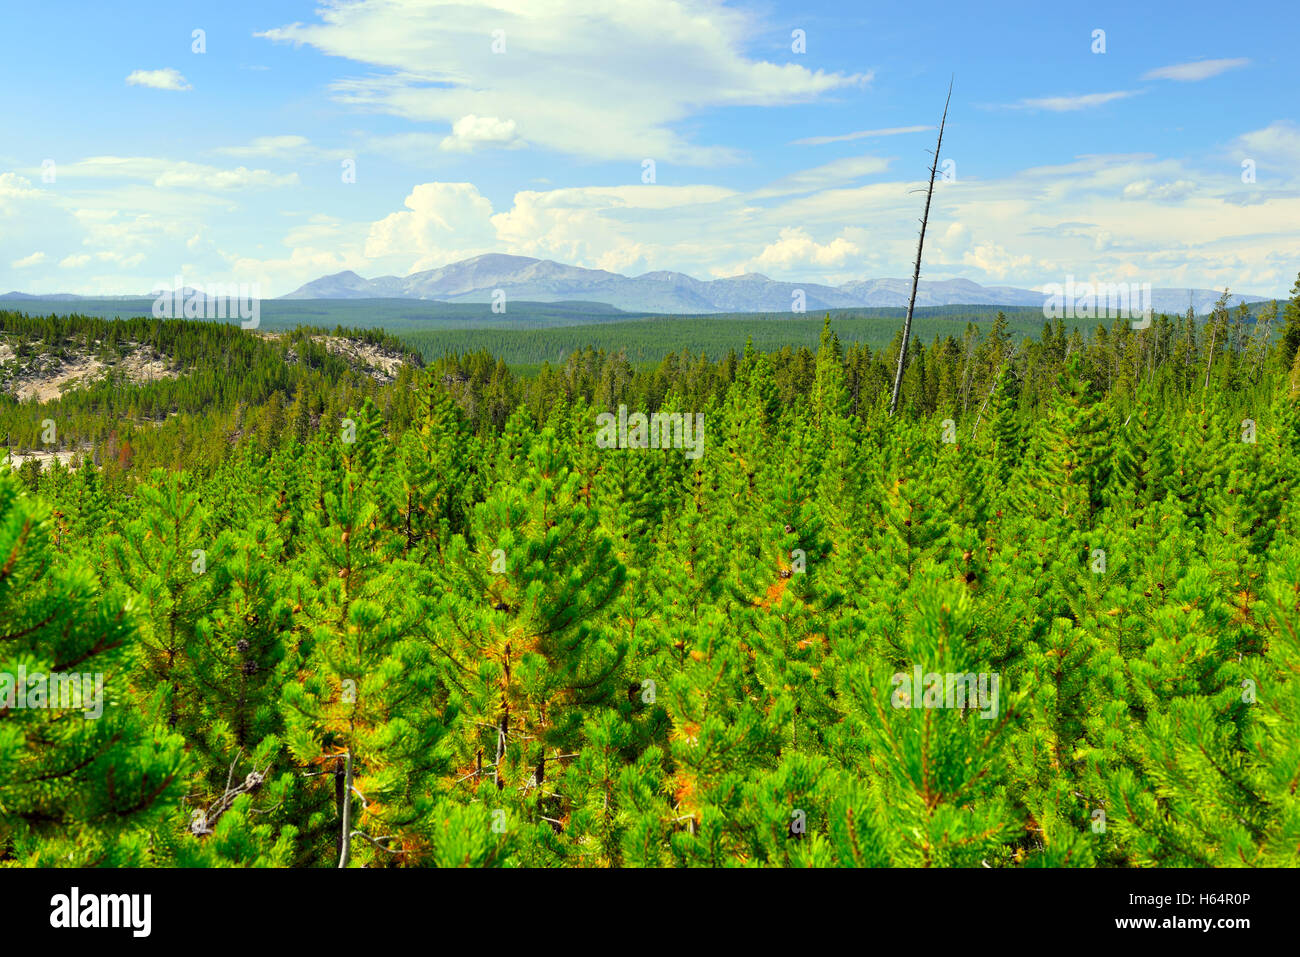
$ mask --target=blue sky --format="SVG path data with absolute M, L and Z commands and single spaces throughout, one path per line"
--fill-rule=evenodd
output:
M 1210 2 L 1043 4 L 762 3 L 536 0 L 454 3 L 376 0 L 324 4 L 275 2 L 214 4 L 134 3 L 127 12 L 92 3 L 10 6 L 0 38 L 0 107 L 8 126 L 0 145 L 0 291 L 138 294 L 171 283 L 257 282 L 268 297 L 345 268 L 368 277 L 427 269 L 483 252 L 508 252 L 628 273 L 674 268 L 704 279 L 757 271 L 776 279 L 833 282 L 909 274 L 926 164 L 950 75 L 956 80 L 943 153 L 955 176 L 937 188 L 924 275 L 1030 287 L 1075 278 L 1285 294 L 1300 269 L 1300 100 L 1294 67 L 1300 8 L 1293 0 L 1228 7 Z M 792 31 L 804 30 L 806 52 L 793 51 Z M 654 159 L 654 183 L 643 182 L 644 159 Z M 205 53 L 194 52 L 194 30 L 204 30 Z

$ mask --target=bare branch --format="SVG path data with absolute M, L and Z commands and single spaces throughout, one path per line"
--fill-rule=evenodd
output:
M 242 783 L 235 787 L 231 787 L 235 769 L 243 752 L 241 748 L 230 768 L 222 796 L 203 810 L 196 810 L 192 816 L 189 827 L 192 834 L 200 837 L 212 834 L 219 820 L 233 805 L 236 799 L 243 794 L 256 792 L 264 782 L 271 765 L 259 772 L 255 769 L 248 774 Z

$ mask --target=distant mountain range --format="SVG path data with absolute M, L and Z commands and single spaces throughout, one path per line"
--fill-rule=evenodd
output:
M 67 293 L 47 294 L 29 294 L 16 291 L 11 291 L 0 296 L 0 300 L 62 302 L 70 302 L 93 298 L 100 300 L 135 300 L 153 297 L 135 296 L 102 296 L 90 297 Z
M 405 299 L 465 303 L 489 303 L 498 289 L 505 293 L 507 305 L 512 301 L 554 302 L 581 301 L 606 304 L 629 312 L 691 315 L 715 313 L 790 312 L 796 291 L 802 290 L 806 311 L 861 307 L 906 307 L 911 287 L 910 279 L 859 279 L 836 286 L 775 281 L 757 273 L 704 281 L 679 272 L 657 271 L 633 277 L 522 256 L 487 254 L 404 277 L 386 276 L 367 280 L 351 270 L 319 278 L 278 299 L 301 300 Z M 1008 286 L 984 286 L 964 278 L 939 281 L 920 281 L 917 306 L 982 305 L 1043 307 L 1045 293 Z M 1184 313 L 1191 304 L 1198 314 L 1207 313 L 1221 293 L 1210 289 L 1153 288 L 1151 305 L 1155 312 Z M 0 299 L 71 301 L 84 298 L 67 294 L 34 296 L 11 292 Z M 1264 301 L 1267 297 L 1234 294 L 1231 303 Z M 142 297 L 92 297 L 103 299 L 137 299 Z
M 451 302 L 490 302 L 496 290 L 503 290 L 508 300 L 550 301 L 581 300 L 605 303 L 626 311 L 679 314 L 790 312 L 796 289 L 804 292 L 806 310 L 906 306 L 912 285 L 909 279 L 872 279 L 851 281 L 837 286 L 776 281 L 757 273 L 704 281 L 679 272 L 657 271 L 634 277 L 527 257 L 488 254 L 404 277 L 386 276 L 368 280 L 350 271 L 322 277 L 280 299 L 341 299 L 386 298 L 435 300 Z M 1044 293 L 1010 286 L 984 286 L 966 279 L 920 282 L 917 306 L 990 305 L 1042 307 Z M 1190 301 L 1198 313 L 1207 312 L 1221 293 L 1212 289 L 1152 289 L 1152 308 L 1158 312 L 1185 312 Z M 1233 303 L 1262 301 L 1266 296 L 1233 296 Z

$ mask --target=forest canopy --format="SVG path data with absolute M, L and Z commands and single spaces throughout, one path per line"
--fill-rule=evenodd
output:
M 899 344 L 843 343 L 828 317 L 815 345 L 633 362 L 622 352 L 587 347 L 522 372 L 486 349 L 429 355 L 382 332 L 300 329 L 270 337 L 211 322 L 0 316 L 0 384 L 96 357 L 109 377 L 43 401 L 0 397 L 0 428 L 23 465 L 0 473 L 0 676 L 0 864 L 23 866 L 1297 866 L 1300 858 L 1300 358 L 1300 283 L 1274 313 L 1233 310 L 1068 331 L 1059 320 L 1018 336 L 1005 316 L 910 345 L 899 414 L 886 414 Z M 599 416 L 701 415 L 702 452 L 596 443 Z M 141 383 L 113 371 L 139 350 L 161 372 Z M 360 361 L 372 354 L 398 361 L 388 372 Z

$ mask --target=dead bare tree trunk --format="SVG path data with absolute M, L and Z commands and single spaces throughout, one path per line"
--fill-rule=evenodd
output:
M 942 139 L 952 88 L 951 80 L 942 118 L 932 164 L 918 243 L 918 249 L 915 262 L 912 288 L 905 320 L 895 376 L 893 384 L 889 413 L 891 417 L 895 412 L 899 401 L 918 287 L 923 247 L 936 174 L 942 143 Z
M 970 386 L 971 361 L 974 351 L 975 334 L 968 329 L 964 344 L 964 357 L 961 389 L 963 400 L 962 411 L 963 417 L 968 409 Z
M 1262 370 L 1264 358 L 1268 351 L 1269 343 L 1269 325 L 1276 316 L 1277 312 L 1277 305 L 1275 300 L 1267 307 L 1261 309 L 1257 319 L 1255 336 L 1251 337 L 1260 343 L 1260 347 L 1257 352 L 1257 359 L 1252 380 L 1257 381 Z M 1263 324 L 1262 333 L 1258 328 L 1261 320 Z
M 344 797 L 342 809 L 342 828 L 341 832 L 342 846 L 338 868 L 346 869 L 349 865 L 351 845 L 351 796 L 353 763 L 350 747 L 346 754 L 346 764 L 343 788 L 344 792 Z
M 1212 335 L 1209 347 L 1209 354 L 1207 364 L 1207 368 L 1203 385 L 1203 390 L 1208 388 L 1215 350 L 1217 335 L 1217 318 L 1211 318 Z
M 996 389 L 1007 369 L 1014 361 L 1024 340 L 1015 347 L 1006 361 L 1000 363 L 987 395 L 977 414 L 971 433 L 971 442 L 975 440 L 977 432 L 982 416 Z
M 1224 292 L 1215 305 L 1210 320 L 1212 335 L 1209 348 L 1209 354 L 1203 387 L 1203 391 L 1208 389 L 1212 367 L 1214 361 L 1218 327 L 1221 313 L 1222 313 L 1226 322 L 1226 311 L 1229 292 L 1225 287 Z

